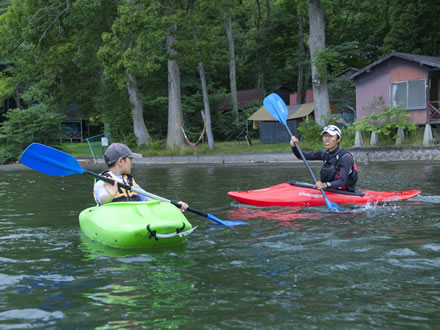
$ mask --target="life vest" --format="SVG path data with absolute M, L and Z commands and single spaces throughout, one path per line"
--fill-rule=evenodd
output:
M 330 155 L 330 153 L 327 149 L 324 156 L 324 162 L 321 169 L 320 174 L 320 182 L 330 182 L 335 180 L 339 178 L 340 174 L 340 166 L 339 162 L 342 157 L 349 152 L 341 148 L 335 155 Z M 353 165 L 348 175 L 346 186 L 340 187 L 338 189 L 351 191 L 355 191 L 354 187 L 358 180 L 358 168 L 356 163 L 353 159 Z M 330 162 L 328 161 L 335 158 L 335 161 Z
M 112 201 L 112 202 L 131 201 L 141 201 L 140 197 L 137 193 L 130 190 L 125 189 L 118 186 L 118 190 Z M 125 174 L 123 175 L 122 176 L 122 180 L 124 184 L 131 186 L 135 188 L 137 187 L 137 185 L 134 179 L 131 175 L 127 175 Z M 101 175 L 112 179 L 116 179 L 116 176 L 112 175 L 113 174 L 109 171 L 107 170 L 103 172 L 102 171 Z M 95 195 L 96 194 L 93 194 L 96 202 L 100 204 Z M 96 184 L 96 179 L 95 182 Z

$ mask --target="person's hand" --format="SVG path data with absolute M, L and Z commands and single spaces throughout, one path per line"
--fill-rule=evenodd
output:
M 299 143 L 299 139 L 295 136 L 292 136 L 290 141 L 290 145 L 293 147 L 295 147 L 295 144 L 298 143 Z
M 185 210 L 189 207 L 187 203 L 180 201 L 178 202 L 181 206 L 180 210 L 183 212 L 185 212 Z
M 317 181 L 314 186 L 315 189 L 323 189 L 327 188 L 327 184 L 320 181 Z
M 110 197 L 111 195 L 112 199 L 116 194 L 118 190 L 118 184 L 117 180 L 114 180 L 114 184 L 113 185 L 109 183 L 106 182 L 104 185 L 105 189 L 106 189 L 109 196 Z

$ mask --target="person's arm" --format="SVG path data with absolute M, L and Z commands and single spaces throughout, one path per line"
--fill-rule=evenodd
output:
M 180 211 L 181 210 L 183 212 L 189 207 L 188 204 L 182 201 L 177 202 L 181 205 Z M 151 198 L 143 195 L 138 194 L 139 197 L 141 201 L 144 201 L 155 200 Z M 141 190 L 143 190 L 141 186 L 137 185 L 137 188 Z
M 144 195 L 138 194 L 139 200 L 142 201 L 146 201 L 153 200 L 153 199 L 148 197 Z M 137 184 L 136 187 L 137 188 L 141 190 L 143 190 L 141 186 Z
M 303 152 L 303 154 L 306 160 L 322 160 L 323 154 L 322 150 L 318 150 L 320 151 L 308 152 Z M 291 138 L 290 144 L 292 148 L 292 151 L 297 158 L 301 160 L 302 160 L 301 156 L 296 146 L 296 143 L 300 142 L 299 141 L 297 137 L 293 136 Z
M 101 204 L 105 204 L 111 202 L 116 194 L 118 189 L 117 185 L 117 181 L 115 179 L 114 185 L 110 184 L 103 181 L 99 181 L 95 183 L 94 188 L 95 197 L 97 201 Z

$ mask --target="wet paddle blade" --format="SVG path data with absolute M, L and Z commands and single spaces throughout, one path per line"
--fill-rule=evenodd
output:
M 247 222 L 237 221 L 232 221 L 222 220 L 215 216 L 208 213 L 207 216 L 207 218 L 216 222 L 223 225 L 228 226 L 246 225 L 248 224 Z
M 20 158 L 21 163 L 35 170 L 49 175 L 62 177 L 74 174 L 83 174 L 84 170 L 79 164 L 76 158 L 66 153 L 48 146 L 37 143 L 33 143 L 27 147 Z
M 327 199 L 329 198 L 325 198 L 325 201 L 328 209 L 334 212 L 342 213 L 345 212 L 344 209 L 343 209 L 337 204 Z
M 263 103 L 266 108 L 272 116 L 282 124 L 284 125 L 290 136 L 292 133 L 287 125 L 288 109 L 286 105 L 279 95 L 275 93 L 272 93 L 264 99 Z M 334 212 L 344 212 L 344 210 L 335 203 L 329 201 L 323 189 L 320 190 L 324 198 L 328 209 Z M 302 159 L 313 179 L 316 184 L 317 180 L 307 161 L 304 156 L 298 144 L 297 145 L 297 149 Z
M 275 93 L 272 93 L 264 99 L 263 103 L 265 107 L 272 116 L 273 118 L 277 120 L 284 125 L 287 125 L 288 109 L 286 105 L 279 95 Z
M 74 157 L 66 153 L 48 146 L 36 143 L 29 145 L 20 158 L 21 163 L 35 170 L 49 175 L 61 177 L 76 174 L 87 174 L 99 180 L 102 180 L 113 183 L 113 180 L 89 171 L 85 171 Z M 194 209 L 188 208 L 188 211 L 203 216 L 220 224 L 227 226 L 233 226 L 248 223 L 237 221 L 224 221 L 214 216 Z M 156 199 L 171 203 L 179 207 L 181 206 L 177 203 L 156 195 L 147 192 L 121 183 L 120 186 L 125 189 L 132 190 L 140 194 Z

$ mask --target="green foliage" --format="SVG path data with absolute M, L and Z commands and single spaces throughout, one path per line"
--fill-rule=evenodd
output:
M 0 124 L 0 145 L 2 146 L 0 150 L 0 163 L 17 160 L 26 147 L 31 143 L 36 142 L 53 146 L 57 146 L 62 136 L 62 131 L 60 124 L 62 116 L 50 110 L 45 105 L 38 105 L 28 109 L 16 109 L 10 110 L 5 114 L 6 120 Z
M 301 134 L 301 142 L 304 143 L 304 150 L 317 150 L 323 148 L 321 133 L 323 128 L 319 125 L 313 120 L 308 118 L 302 121 L 298 127 L 298 130 Z M 354 143 L 355 133 L 356 131 L 354 127 L 350 125 L 344 129 L 336 122 L 337 118 L 327 115 L 325 119 L 326 125 L 335 125 L 341 128 L 342 138 L 340 144 L 341 148 L 347 148 L 351 147 Z
M 383 105 L 383 100 L 380 98 L 373 102 L 377 111 L 368 116 L 364 116 L 361 121 L 357 121 L 353 123 L 355 128 L 360 131 L 366 131 L 375 132 L 380 135 L 384 136 L 388 136 L 392 134 L 392 139 L 397 138 L 397 129 L 412 131 L 416 129 L 416 125 L 408 120 L 410 116 L 406 109 L 403 108 L 399 105 L 390 107 L 385 109 Z
M 168 99 L 165 36 L 167 27 L 172 23 L 177 27 L 175 48 L 181 74 L 182 105 L 186 129 L 196 132 L 202 130 L 200 111 L 203 107 L 197 64 L 203 60 L 208 86 L 215 140 L 235 138 L 245 126 L 245 121 L 250 111 L 240 109 L 240 125 L 233 124 L 230 113 L 217 111 L 215 106 L 229 91 L 228 52 L 224 23 L 225 12 L 232 8 L 237 84 L 239 90 L 264 87 L 269 94 L 274 86 L 282 85 L 296 91 L 300 64 L 304 64 L 305 88 L 310 88 L 310 63 L 298 45 L 306 44 L 308 29 L 307 5 L 305 0 L 235 1 L 225 0 L 173 1 L 169 0 L 147 1 L 129 1 L 77 0 L 73 1 L 21 0 L 0 0 L 0 114 L 6 113 L 8 107 L 26 108 L 35 103 L 53 105 L 63 110 L 67 104 L 80 104 L 86 119 L 97 125 L 109 122 L 116 140 L 130 140 L 133 128 L 126 83 L 127 70 L 135 74 L 144 109 L 145 124 L 154 139 L 164 138 L 167 134 Z M 322 0 L 326 18 L 326 50 L 317 58 L 318 64 L 332 81 L 328 88 L 332 103 L 342 110 L 354 105 L 354 89 L 347 80 L 336 80 L 335 76 L 348 67 L 362 68 L 392 50 L 436 56 L 440 53 L 440 32 L 435 26 L 440 9 L 440 2 L 433 0 L 409 0 L 404 4 L 395 0 L 366 0 L 360 1 Z M 347 143 L 351 129 L 344 133 L 342 143 Z M 304 30 L 299 32 L 300 22 L 304 22 Z M 390 128 L 391 136 L 396 128 Z M 254 135 L 258 130 L 249 130 Z
M 353 125 L 348 125 L 348 127 L 344 129 L 341 129 L 342 137 L 340 144 L 341 147 L 344 148 L 349 148 L 353 146 L 355 138 L 356 130 Z
M 123 1 L 119 4 L 117 16 L 111 27 L 111 31 L 102 32 L 102 37 L 103 43 L 98 52 L 99 59 L 103 65 L 106 78 L 116 84 L 121 88 L 124 88 L 127 82 L 127 71 L 135 73 L 137 77 L 147 76 L 160 68 L 160 65 L 166 60 L 164 49 L 165 43 L 166 27 L 164 24 L 164 16 L 160 5 L 150 4 L 145 2 L 127 1 Z
M 254 104 L 244 109 L 239 109 L 239 119 L 236 123 L 232 111 L 216 111 L 214 114 L 212 127 L 214 136 L 219 140 L 228 141 L 235 140 L 237 137 L 246 135 L 246 119 L 262 106 L 260 102 L 255 102 Z M 249 131 L 251 137 L 256 137 L 257 132 L 251 129 Z
M 164 139 L 158 139 L 154 140 L 150 140 L 148 144 L 147 149 L 149 151 L 156 151 L 165 150 L 166 148 L 166 140 Z
M 298 131 L 301 135 L 301 141 L 307 142 L 308 147 L 311 149 L 320 149 L 322 146 L 322 140 L 320 134 L 323 128 L 310 118 L 308 117 L 302 121 L 298 127 Z
M 390 1 L 388 8 L 388 16 L 389 28 L 384 39 L 382 48 L 383 54 L 387 54 L 392 50 L 403 52 L 425 55 L 438 56 L 439 52 L 439 44 L 440 32 L 437 27 L 437 22 L 440 9 L 440 2 L 436 0 L 406 0 L 404 7 L 400 1 Z
M 342 71 L 346 69 L 346 65 L 345 60 L 348 58 L 359 56 L 358 41 L 350 41 L 352 42 L 347 42 L 336 45 L 330 47 L 326 47 L 324 51 L 319 52 L 314 62 L 318 69 L 319 74 L 322 78 L 324 76 L 328 79 L 336 78 Z
M 353 81 L 342 78 L 344 77 L 340 77 L 331 81 L 328 86 L 329 98 L 331 104 L 342 111 L 350 111 L 354 108 L 356 103 L 355 90 L 352 86 Z

